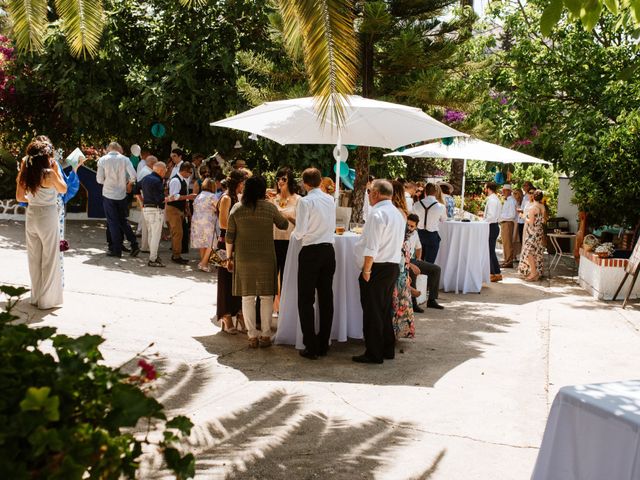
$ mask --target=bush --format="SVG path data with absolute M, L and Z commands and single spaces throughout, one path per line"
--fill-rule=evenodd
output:
M 167 465 L 179 479 L 192 478 L 195 473 L 195 460 L 192 454 L 181 455 L 176 447 L 181 438 L 190 433 L 192 423 L 184 416 L 167 421 L 161 404 L 148 395 L 149 385 L 157 376 L 154 366 L 141 359 L 138 363 L 141 370 L 138 375 L 129 375 L 103 364 L 99 346 L 105 340 L 100 336 L 86 334 L 75 339 L 55 332 L 53 327 L 34 328 L 13 322 L 19 318 L 11 313 L 20 298 L 28 289 L 0 286 L 0 290 L 8 297 L 4 312 L 0 312 L 0 469 L 5 479 L 115 479 L 135 477 L 144 446 L 155 445 L 162 451 Z M 153 445 L 148 438 L 160 430 L 162 441 Z M 147 435 L 136 435 L 135 427 L 143 423 Z

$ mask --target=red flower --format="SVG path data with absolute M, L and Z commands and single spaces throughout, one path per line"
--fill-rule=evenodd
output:
M 157 378 L 157 373 L 154 366 L 143 359 L 139 359 L 138 365 L 143 371 L 145 375 L 145 377 L 149 380 L 153 380 Z

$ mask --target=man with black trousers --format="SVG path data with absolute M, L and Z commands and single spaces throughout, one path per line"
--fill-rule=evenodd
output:
M 483 218 L 485 222 L 489 223 L 489 240 L 490 270 L 490 278 L 491 282 L 501 281 L 502 277 L 499 263 L 496 252 L 496 243 L 500 232 L 499 221 L 501 213 L 502 205 L 496 194 L 497 188 L 497 184 L 491 181 L 485 184 L 485 193 L 487 197 Z
M 308 168 L 302 173 L 303 186 L 308 194 L 298 201 L 295 219 L 289 218 L 296 225 L 292 235 L 303 243 L 298 258 L 298 310 L 305 349 L 300 352 L 301 356 L 313 360 L 326 355 L 328 350 L 334 310 L 333 305 L 333 278 L 336 266 L 334 246 L 334 231 L 336 223 L 336 208 L 333 198 L 319 188 L 322 179 L 321 172 L 315 168 Z M 314 306 L 316 291 L 318 295 L 320 323 L 319 330 L 316 334 Z
M 418 224 L 419 219 L 417 215 L 412 213 L 407 216 L 407 228 L 413 232 L 409 239 L 411 262 L 409 266 L 409 274 L 411 281 L 411 286 L 415 289 L 417 276 L 421 274 L 427 275 L 427 283 L 428 293 L 427 308 L 442 309 L 445 308 L 437 302 L 441 273 L 441 267 L 433 263 L 430 263 L 422 260 L 422 249 L 416 229 Z M 425 311 L 417 305 L 416 299 L 412 294 L 413 309 L 415 313 L 422 313 Z
M 426 262 L 435 263 L 439 249 L 441 237 L 439 235 L 439 224 L 447 220 L 446 207 L 438 202 L 435 196 L 436 192 L 436 185 L 432 183 L 427 183 L 425 190 L 426 197 L 413 205 L 412 212 L 417 215 L 419 219 L 418 228 L 418 233 L 422 247 L 423 258 Z
M 355 247 L 356 261 L 363 267 L 359 279 L 361 303 L 363 311 L 363 331 L 366 349 L 364 354 L 352 357 L 353 362 L 382 364 L 385 359 L 393 359 L 395 355 L 395 336 L 392 323 L 393 314 L 392 299 L 394 287 L 399 275 L 399 267 L 406 223 L 401 213 L 391 202 L 393 190 L 391 183 L 385 180 L 375 180 L 369 190 L 369 201 L 371 206 L 363 232 Z

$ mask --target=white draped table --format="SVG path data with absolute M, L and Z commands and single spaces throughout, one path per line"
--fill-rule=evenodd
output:
M 355 243 L 360 236 L 346 231 L 343 235 L 334 235 L 335 240 L 336 268 L 333 283 L 334 305 L 334 315 L 331 335 L 331 339 L 343 342 L 350 338 L 363 339 L 362 323 L 363 315 L 360 300 L 360 292 L 358 280 L 360 269 L 356 266 L 354 253 Z M 297 307 L 298 296 L 297 291 L 298 256 L 301 248 L 301 242 L 292 237 L 289 244 L 283 277 L 277 333 L 274 340 L 276 344 L 284 344 L 295 345 L 299 350 L 304 348 Z M 318 328 L 318 312 L 316 299 L 316 331 Z
M 640 480 L 640 380 L 634 380 L 600 384 L 562 387 L 556 397 L 551 409 L 533 474 L 531 480 Z
M 440 224 L 439 232 L 441 239 L 439 250 L 435 263 L 441 267 L 441 272 L 440 288 L 446 292 L 465 293 L 473 292 L 479 293 L 482 287 L 482 283 L 490 281 L 489 246 L 489 224 L 485 222 L 473 222 L 447 221 Z

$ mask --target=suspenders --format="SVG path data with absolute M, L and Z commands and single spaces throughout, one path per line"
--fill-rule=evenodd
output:
M 429 209 L 433 207 L 433 206 L 439 202 L 435 201 L 428 207 L 425 207 L 424 202 L 423 204 L 424 199 L 419 201 L 420 205 L 425 209 L 425 212 L 423 224 L 423 230 L 426 230 L 426 223 Z

